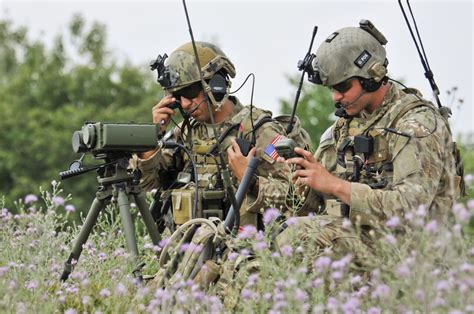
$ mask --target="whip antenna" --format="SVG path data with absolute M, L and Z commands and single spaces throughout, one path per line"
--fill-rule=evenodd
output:
M 211 91 L 209 86 L 205 82 L 201 67 L 193 34 L 189 16 L 185 0 L 182 1 L 185 13 L 194 53 L 198 70 L 200 76 L 201 82 L 208 108 L 210 114 L 209 114 L 213 131 L 216 140 L 219 159 L 220 163 L 219 167 L 221 171 L 222 175 L 223 182 L 228 196 L 232 206 L 236 211 L 235 219 L 234 232 L 236 233 L 240 225 L 240 218 L 239 211 L 240 207 L 238 207 L 230 177 L 230 174 L 227 167 L 222 150 L 220 148 L 219 135 L 218 130 L 215 125 L 212 108 L 211 107 L 211 99 L 208 95 Z
M 296 110 L 303 84 L 305 72 L 307 72 L 310 68 L 312 72 L 311 64 L 312 60 L 313 60 L 314 56 L 311 52 L 313 44 L 318 28 L 316 25 L 313 30 L 312 36 L 309 48 L 307 53 L 303 61 L 298 61 L 298 70 L 302 72 L 293 107 L 291 116 L 290 121 L 287 127 L 286 133 L 289 134 L 293 129 L 294 119 L 296 112 Z
M 443 107 L 439 98 L 439 89 L 434 79 L 434 75 L 429 65 L 421 38 L 419 33 L 414 15 L 410 5 L 409 0 L 406 1 L 408 6 L 413 23 L 417 35 L 417 39 L 415 36 L 410 22 L 408 18 L 402 3 L 401 0 L 398 0 L 399 5 L 409 30 L 412 38 L 414 42 L 421 61 L 423 67 L 425 71 L 424 75 L 428 80 L 437 104 L 439 108 Z M 451 115 L 449 108 L 445 108 L 448 110 L 448 114 Z M 419 49 L 421 45 L 421 50 Z

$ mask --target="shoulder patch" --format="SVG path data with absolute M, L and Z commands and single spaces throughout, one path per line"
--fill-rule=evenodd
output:
M 320 144 L 327 141 L 334 139 L 333 128 L 335 126 L 332 126 L 327 129 L 326 130 L 321 136 L 320 140 Z

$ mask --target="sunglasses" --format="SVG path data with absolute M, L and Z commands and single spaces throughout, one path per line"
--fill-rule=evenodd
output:
M 197 82 L 192 84 L 191 85 L 176 91 L 172 93 L 173 97 L 177 98 L 175 99 L 179 99 L 182 97 L 187 98 L 185 99 L 191 100 L 197 97 L 202 90 L 201 82 Z
M 350 89 L 351 89 L 353 84 L 351 79 L 349 79 L 347 80 L 342 82 L 334 85 L 330 88 L 334 90 L 342 94 L 346 92 Z

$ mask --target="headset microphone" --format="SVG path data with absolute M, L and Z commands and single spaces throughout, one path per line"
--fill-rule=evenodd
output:
M 187 119 L 188 118 L 200 107 L 202 103 L 206 101 L 206 99 L 202 99 L 200 103 L 195 106 L 195 107 L 188 111 L 184 111 L 186 115 Z M 184 114 L 183 117 L 184 119 Z
M 335 114 L 337 117 L 341 117 L 345 119 L 349 119 L 350 117 L 350 115 L 346 112 L 345 107 L 349 106 L 353 104 L 359 100 L 366 92 L 366 90 L 362 89 L 361 93 L 352 101 L 344 106 L 341 102 L 336 102 L 335 104 L 336 110 Z

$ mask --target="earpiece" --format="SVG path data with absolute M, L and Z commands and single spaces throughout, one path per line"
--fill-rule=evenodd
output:
M 227 93 L 228 93 L 228 83 L 227 79 L 225 75 L 221 73 L 217 73 L 210 79 L 209 83 L 208 83 L 215 100 L 218 102 L 222 101 Z

